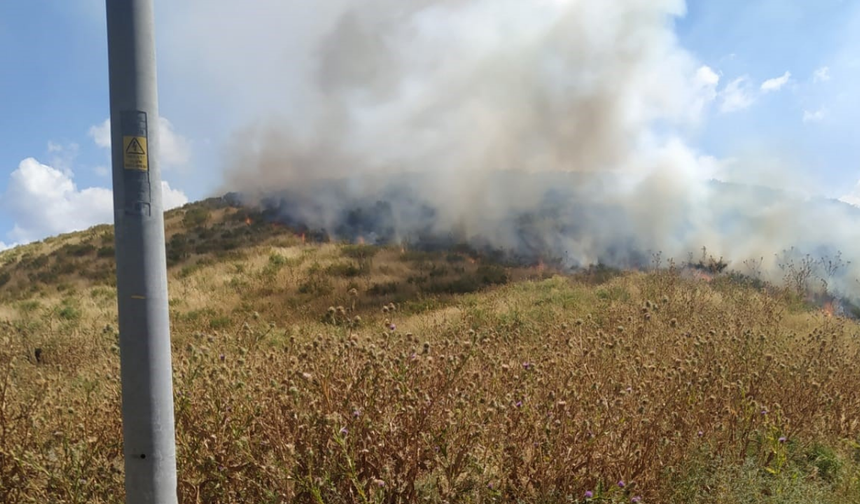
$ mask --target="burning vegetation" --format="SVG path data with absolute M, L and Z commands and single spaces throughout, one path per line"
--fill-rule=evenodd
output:
M 230 88 L 243 108 L 259 101 L 260 117 L 289 116 L 236 130 L 223 189 L 236 192 L 168 213 L 166 254 L 169 267 L 180 498 L 185 502 L 602 502 L 855 502 L 858 496 L 860 397 L 856 376 L 858 348 L 857 265 L 841 259 L 860 255 L 858 209 L 832 200 L 807 202 L 776 191 L 712 180 L 723 166 L 686 142 L 684 132 L 701 118 L 717 95 L 719 76 L 678 45 L 672 26 L 685 5 L 677 1 L 504 2 L 500 0 L 320 2 L 297 18 L 307 29 L 277 29 L 286 38 L 269 63 L 239 62 L 256 76 Z M 0 502 L 114 502 L 122 498 L 122 456 L 112 231 L 108 226 L 0 254 Z M 236 51 L 237 38 L 207 29 L 212 47 L 229 43 L 212 62 L 237 54 L 266 56 L 259 46 Z
M 193 502 L 303 502 L 319 498 L 327 502 L 437 502 L 462 500 L 584 503 L 587 495 L 607 503 L 734 501 L 771 494 L 787 500 L 852 501 L 858 467 L 850 440 L 860 437 L 860 395 L 856 386 L 857 324 L 811 311 L 790 291 L 739 277 L 707 254 L 675 265 L 654 255 L 644 268 L 624 270 L 599 264 L 572 271 L 544 263 L 512 263 L 463 245 L 440 249 L 337 242 L 317 231 L 270 224 L 263 212 L 214 200 L 168 214 L 171 307 L 181 499 Z M 8 394 L 0 422 L 7 435 L 0 461 L 0 500 L 7 502 L 114 502 L 122 492 L 122 456 L 114 291 L 107 282 L 62 278 L 40 281 L 40 292 L 12 291 L 18 275 L 49 269 L 72 251 L 81 265 L 97 259 L 86 245 L 100 239 L 97 231 L 76 235 L 74 249 L 53 241 L 0 257 L 13 278 L 0 292 L 8 308 L 0 325 L 0 368 Z M 694 271 L 713 277 L 707 284 L 687 274 Z M 302 244 L 300 232 L 317 238 Z
M 510 246 L 500 246 L 494 237 L 438 227 L 436 211 L 404 190 L 408 196 L 393 196 L 391 200 L 354 200 L 348 204 L 341 202 L 342 211 L 305 214 L 304 208 L 315 206 L 296 194 L 284 193 L 244 205 L 245 198 L 235 193 L 227 194 L 223 201 L 259 212 L 258 218 L 295 230 L 304 238 L 306 232 L 312 233 L 321 242 L 344 242 L 399 247 L 404 254 L 406 249 L 425 252 L 468 250 L 467 261 L 474 265 L 483 257 L 492 262 L 523 267 L 534 267 L 539 273 L 550 267 L 553 271 L 582 272 L 599 265 L 623 271 L 644 271 L 656 268 L 678 269 L 683 276 L 705 282 L 724 277 L 774 290 L 784 288 L 795 293 L 801 302 L 844 316 L 855 316 L 853 310 L 830 310 L 827 306 L 855 305 L 858 291 L 850 283 L 851 262 L 843 260 L 841 253 L 825 254 L 816 259 L 792 247 L 773 257 L 774 271 L 764 271 L 764 257 L 756 261 L 747 260 L 735 268 L 723 257 L 714 257 L 703 247 L 698 258 L 691 252 L 682 262 L 671 257 L 664 261 L 662 252 L 639 248 L 634 240 L 618 240 L 607 246 L 604 253 L 593 258 L 593 262 L 584 263 L 562 247 L 592 240 L 589 225 L 577 225 L 577 215 L 587 215 L 595 211 L 581 205 L 571 205 L 567 200 L 557 196 L 548 200 L 540 210 L 513 214 L 498 225 L 511 231 L 506 236 Z M 422 214 L 420 228 L 397 223 L 399 212 L 409 215 Z M 325 190 L 314 193 L 324 200 Z

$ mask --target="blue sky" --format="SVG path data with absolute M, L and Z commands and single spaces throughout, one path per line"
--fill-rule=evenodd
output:
M 735 162 L 731 178 L 779 184 L 789 179 L 823 194 L 860 204 L 860 191 L 854 188 L 860 178 L 860 143 L 856 142 L 855 124 L 860 115 L 860 56 L 853 49 L 860 46 L 860 2 L 845 0 L 696 0 L 687 2 L 687 15 L 677 20 L 674 30 L 681 46 L 718 78 L 713 102 L 698 128 L 689 134 L 689 141 L 700 153 Z M 0 138 L 0 245 L 26 242 L 111 219 L 107 149 L 101 134 L 108 112 L 106 32 L 103 1 L 12 0 L 0 3 Z M 230 100 L 230 86 L 244 86 L 254 78 L 252 74 L 230 81 L 203 78 L 207 70 L 219 66 L 218 57 L 198 50 L 207 33 L 230 39 L 230 2 L 213 2 L 156 0 L 160 109 L 169 140 L 162 156 L 162 177 L 170 186 L 169 202 L 176 204 L 205 197 L 220 189 L 227 143 L 233 131 L 253 120 L 252 98 L 245 94 Z M 268 44 L 266 37 L 258 36 L 256 50 L 223 55 L 236 69 L 244 61 L 251 65 Z M 278 1 L 255 0 L 242 9 L 257 5 L 261 13 Z M 276 84 L 255 81 L 259 89 L 277 94 Z M 302 59 L 285 48 L 284 57 Z M 753 174 L 759 166 L 766 167 L 758 178 Z

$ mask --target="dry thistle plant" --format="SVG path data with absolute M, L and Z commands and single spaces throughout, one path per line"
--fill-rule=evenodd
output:
M 421 285 L 472 287 L 455 283 L 481 266 L 456 262 L 463 272 L 443 268 L 446 256 L 420 256 L 420 261 L 405 262 L 400 251 L 285 244 L 276 257 L 266 243 L 244 251 L 241 269 L 233 257 L 204 263 L 193 271 L 171 270 L 171 289 L 182 294 L 172 301 L 179 491 L 183 502 L 737 502 L 857 502 L 860 487 L 860 391 L 856 378 L 859 325 L 844 319 L 791 309 L 781 297 L 735 281 L 685 279 L 672 268 L 644 273 L 572 276 L 525 282 L 534 272 L 509 268 L 510 283 L 491 282 L 465 294 L 423 291 Z M 0 502 L 122 502 L 123 487 L 118 358 L 110 293 L 83 285 L 74 304 L 61 294 L 21 298 L 0 330 Z M 361 261 L 361 274 L 343 275 L 342 258 Z M 331 288 L 300 292 L 308 279 Z M 391 293 L 373 286 L 397 284 Z M 444 271 L 432 279 L 426 271 Z M 258 280 L 261 269 L 271 278 Z

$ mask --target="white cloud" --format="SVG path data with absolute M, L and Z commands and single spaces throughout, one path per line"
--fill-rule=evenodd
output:
M 829 71 L 829 67 L 825 66 L 814 71 L 813 77 L 813 83 L 828 82 L 831 78 Z
M 805 110 L 803 116 L 803 123 L 814 122 L 819 122 L 823 120 L 826 116 L 827 112 L 824 108 L 822 108 L 815 111 L 811 111 Z
M 159 161 L 162 169 L 185 167 L 191 159 L 191 145 L 189 140 L 176 132 L 171 122 L 163 117 L 159 117 L 159 134 L 160 142 Z M 107 149 L 111 148 L 110 119 L 106 119 L 102 124 L 91 126 L 88 136 L 92 137 L 97 146 Z
M 839 198 L 840 201 L 859 207 L 860 207 L 860 181 L 859 180 L 851 192 Z
M 8 249 L 12 247 L 12 245 L 8 245 L 5 243 L 1 241 L 0 242 L 0 251 L 3 251 Z
M 719 75 L 711 68 L 706 65 L 699 68 L 694 79 L 694 85 L 706 101 L 713 101 L 717 95 L 716 89 L 719 83 L 720 79 Z
M 190 161 L 191 155 L 191 151 L 190 142 L 184 137 L 176 133 L 171 122 L 162 116 L 159 121 L 160 155 L 160 162 L 164 168 L 177 167 L 185 166 Z
M 99 187 L 79 189 L 74 182 L 72 173 L 62 171 L 31 158 L 22 161 L 16 170 L 11 173 L 6 192 L 0 200 L 0 208 L 9 215 L 15 224 L 13 230 L 7 235 L 15 242 L 25 243 L 52 235 L 85 229 L 93 225 L 113 222 L 113 198 L 111 189 Z M 162 182 L 165 208 L 173 208 L 189 201 L 183 192 L 169 187 L 166 182 Z
M 697 86 L 703 88 L 714 88 L 718 85 L 720 78 L 718 74 L 710 67 L 706 65 L 702 65 L 698 70 L 694 81 Z
M 75 143 L 62 144 L 52 141 L 48 142 L 47 150 L 50 157 L 49 160 L 50 165 L 66 174 L 70 173 L 75 160 L 79 152 L 79 145 Z
M 163 207 L 165 211 L 185 205 L 189 201 L 187 196 L 180 190 L 174 189 L 169 186 L 168 182 L 162 180 Z
M 6 193 L 3 197 L 3 209 L 10 214 L 15 223 L 14 230 L 8 235 L 14 240 L 24 242 L 40 239 L 46 236 L 83 229 L 96 224 L 110 221 L 112 217 L 112 194 L 110 190 L 102 188 L 88 188 L 79 190 L 70 175 L 50 166 L 39 163 L 35 158 L 27 158 L 21 162 L 16 170 L 12 172 Z
M 729 113 L 745 109 L 751 106 L 755 100 L 748 78 L 744 76 L 736 79 L 727 84 L 720 94 L 722 101 L 720 111 L 724 113 Z
M 717 95 L 716 89 L 719 83 L 720 77 L 713 69 L 706 65 L 700 67 L 697 71 L 692 82 L 695 95 L 691 104 L 691 108 L 694 116 L 698 117 L 705 107 L 716 99 Z
M 111 144 L 110 119 L 106 119 L 103 123 L 90 127 L 89 134 L 93 139 L 97 146 L 104 148 L 110 148 Z
M 762 91 L 766 93 L 780 90 L 785 84 L 787 84 L 791 76 L 790 72 L 787 71 L 780 77 L 769 79 L 763 82 L 760 88 Z

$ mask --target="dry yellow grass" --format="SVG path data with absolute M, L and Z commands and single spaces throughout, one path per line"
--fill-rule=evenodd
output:
M 287 235 L 271 237 L 232 256 L 193 256 L 170 270 L 180 491 L 182 502 L 582 502 L 589 491 L 595 502 L 860 502 L 860 391 L 856 378 L 859 326 L 853 322 L 790 309 L 781 298 L 726 279 L 707 283 L 682 278 L 674 272 L 633 273 L 598 282 L 521 268 L 504 270 L 507 281 L 490 281 L 499 271 L 443 254 L 411 257 L 398 249 L 358 250 L 338 245 L 305 245 Z M 121 418 L 114 288 L 82 283 L 61 292 L 49 290 L 7 301 L 0 309 L 0 499 L 4 502 L 122 502 Z

